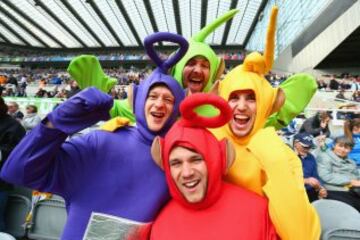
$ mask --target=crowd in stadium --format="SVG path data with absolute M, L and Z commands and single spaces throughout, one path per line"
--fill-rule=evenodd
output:
M 67 70 L 49 69 L 2 69 L 0 73 L 0 114 L 5 123 L 0 125 L 0 143 L 13 143 L 6 149 L 0 149 L 5 161 L 0 174 L 3 184 L 23 185 L 37 191 L 59 195 L 65 199 L 68 216 L 62 239 L 91 239 L 97 230 L 98 218 L 110 215 L 137 224 L 134 239 L 178 239 L 319 239 L 321 232 L 320 219 L 317 211 L 311 203 L 320 199 L 339 200 L 360 212 L 360 121 L 357 102 L 360 102 L 360 77 L 347 74 L 340 76 L 319 76 L 317 80 L 308 74 L 281 75 L 269 72 L 273 66 L 274 43 L 277 7 L 271 13 L 265 53 L 252 52 L 244 56 L 222 54 L 222 58 L 242 58 L 242 65 L 229 69 L 221 69 L 221 59 L 205 41 L 209 31 L 199 31 L 197 41 L 188 43 L 180 34 L 156 33 L 145 39 L 145 48 L 149 57 L 156 65 L 156 69 L 119 68 L 103 69 L 100 63 L 101 57 L 85 55 L 73 58 Z M 318 91 L 336 91 L 335 99 L 346 100 L 347 110 L 340 114 L 344 124 L 342 129 L 333 132 L 332 123 L 333 115 L 328 111 L 318 111 L 306 119 L 300 117 L 314 95 Z M 44 115 L 39 117 L 37 105 L 26 105 L 26 112 L 22 112 L 17 101 L 35 96 L 43 101 L 53 98 L 65 99 Z M 157 55 L 152 44 L 169 39 L 181 46 L 175 54 Z M 230 11 L 221 22 L 231 19 L 238 11 Z M 107 232 L 112 234 L 117 228 L 104 223 Z M 86 134 L 81 132 L 94 126 L 99 129 Z M 0 221 L 0 231 L 5 230 L 4 221 Z M 220 24 L 210 24 L 214 31 Z

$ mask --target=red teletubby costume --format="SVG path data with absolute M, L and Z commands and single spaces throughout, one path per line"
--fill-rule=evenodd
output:
M 152 154 L 154 159 L 160 167 L 164 169 L 168 186 L 172 197 L 171 201 L 166 205 L 157 218 L 152 228 L 151 235 L 151 240 L 186 239 L 209 240 L 216 239 L 233 240 L 246 239 L 258 240 L 277 239 L 276 233 L 268 214 L 268 204 L 266 199 L 252 192 L 234 185 L 225 182 L 221 179 L 234 160 L 234 150 L 227 140 L 218 141 L 205 127 L 211 128 L 223 126 L 232 116 L 231 110 L 226 101 L 214 95 L 198 93 L 190 96 L 183 101 L 180 107 L 182 119 L 175 123 L 163 139 L 159 137 L 155 139 L 152 148 Z M 208 182 L 206 195 L 200 202 L 192 203 L 187 201 L 177 187 L 175 182 L 171 176 L 169 162 L 170 151 L 176 146 L 182 146 L 201 154 L 207 166 Z M 208 118 L 197 115 L 192 109 L 203 104 L 212 104 L 220 110 L 221 114 L 215 117 Z

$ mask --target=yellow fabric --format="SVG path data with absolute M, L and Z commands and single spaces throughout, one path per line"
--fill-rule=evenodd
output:
M 122 117 L 116 117 L 104 123 L 100 128 L 102 130 L 106 131 L 113 132 L 119 128 L 126 126 L 128 126 L 130 124 L 130 120 L 128 118 Z
M 216 129 L 210 129 L 218 139 L 228 138 L 233 144 L 236 152 L 236 159 L 229 171 L 226 180 L 255 192 L 261 195 L 266 196 L 269 201 L 269 210 L 272 221 L 280 238 L 284 240 L 317 240 L 320 236 L 320 223 L 319 218 L 315 210 L 309 202 L 306 193 L 303 183 L 303 176 L 301 163 L 299 158 L 295 154 L 277 135 L 273 127 L 263 128 L 266 120 L 271 113 L 272 106 L 276 99 L 277 89 L 273 88 L 263 76 L 267 71 L 272 63 L 271 59 L 267 59 L 258 53 L 252 53 L 246 57 L 243 65 L 238 66 L 226 75 L 224 80 L 220 83 L 219 90 L 219 95 L 227 100 L 233 91 L 244 90 L 252 90 L 255 94 L 257 110 L 256 111 L 256 118 L 252 129 L 248 135 L 240 138 L 234 135 L 230 129 L 229 125 Z M 272 14 L 272 24 L 275 24 L 277 9 Z M 273 52 L 271 48 L 266 53 Z

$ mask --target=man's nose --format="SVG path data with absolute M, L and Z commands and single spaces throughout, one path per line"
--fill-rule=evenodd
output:
M 164 104 L 164 102 L 162 98 L 159 98 L 155 100 L 155 106 L 158 107 L 162 107 Z
M 184 178 L 188 178 L 192 176 L 194 172 L 192 166 L 191 168 L 190 164 L 184 164 L 182 171 L 182 177 Z
M 242 110 L 242 111 L 246 109 L 246 103 L 245 99 L 240 98 L 237 102 L 237 105 L 236 106 L 238 110 Z

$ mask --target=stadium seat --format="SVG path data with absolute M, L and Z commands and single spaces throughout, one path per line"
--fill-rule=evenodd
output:
M 321 240 L 345 240 L 360 239 L 360 213 L 356 209 L 349 205 L 345 203 L 339 201 L 333 200 L 323 200 L 318 200 L 312 203 L 316 209 L 320 217 L 321 224 L 322 228 Z
M 67 215 L 65 207 L 65 202 L 59 197 L 55 196 L 54 198 L 40 201 L 36 204 L 34 209 L 32 222 L 28 234 L 28 238 L 31 239 L 54 240 L 59 239 L 67 219 Z
M 5 216 L 5 232 L 9 233 L 14 236 L 18 238 L 24 237 L 26 234 L 26 228 L 25 223 L 26 217 L 29 212 L 31 208 L 31 200 L 24 196 L 19 194 L 15 194 L 11 193 L 9 196 L 6 209 Z

